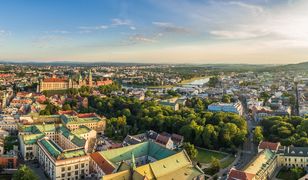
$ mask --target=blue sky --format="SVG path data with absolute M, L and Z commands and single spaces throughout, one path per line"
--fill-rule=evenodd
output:
M 102 61 L 164 63 L 292 63 L 304 61 L 308 59 L 306 51 L 308 47 L 308 2 L 303 0 L 197 0 L 0 0 L 0 60 L 35 61 Z

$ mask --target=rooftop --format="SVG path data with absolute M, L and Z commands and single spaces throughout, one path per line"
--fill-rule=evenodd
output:
M 46 150 L 47 150 L 50 155 L 56 159 L 67 159 L 75 157 L 78 157 L 86 155 L 85 151 L 83 149 L 79 149 L 73 150 L 65 151 L 54 142 L 53 141 L 48 139 L 49 138 L 44 138 L 38 141 Z
M 97 116 L 71 116 L 64 114 L 65 115 L 61 115 L 61 117 L 62 121 L 66 124 L 81 124 L 86 123 L 97 122 L 101 120 L 101 118 L 96 115 Z
M 253 161 L 248 164 L 244 170 L 247 173 L 253 174 L 257 174 L 260 170 L 264 168 L 264 166 L 267 166 L 267 164 L 270 160 L 274 158 L 275 154 L 269 150 L 267 149 L 265 149 L 257 155 L 257 156 Z
M 159 180 L 182 179 L 192 179 L 199 176 L 203 174 L 202 170 L 197 167 L 193 166 L 188 156 L 185 151 L 182 151 L 162 159 L 142 166 L 136 168 L 132 173 L 129 169 L 118 172 L 110 175 L 103 176 L 102 180 L 113 180 L 132 179 L 141 180 L 146 179 L 150 180 L 155 179 Z
M 176 152 L 165 148 L 151 141 L 147 141 L 145 142 L 120 148 L 104 151 L 100 152 L 101 155 L 106 159 L 111 162 L 111 163 L 116 164 L 124 160 L 126 160 L 131 159 L 131 155 L 132 153 L 136 156 L 134 157 L 139 157 L 147 155 L 152 157 L 157 160 L 163 159 L 176 153 Z
M 262 141 L 259 145 L 259 148 L 262 149 L 268 149 L 273 151 L 277 151 L 280 144 L 279 143 L 275 143 L 266 141 Z

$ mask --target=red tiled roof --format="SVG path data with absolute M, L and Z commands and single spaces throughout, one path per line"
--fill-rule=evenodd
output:
M 174 141 L 178 141 L 179 142 L 183 140 L 184 138 L 184 137 L 178 134 L 173 133 L 171 136 L 171 139 Z
M 33 101 L 29 99 L 19 99 L 21 100 L 17 99 L 13 99 L 11 102 L 11 104 L 29 104 Z
M 108 85 L 113 83 L 113 81 L 111 80 L 103 80 L 101 81 L 96 81 L 97 86 Z
M 42 81 L 44 82 L 67 82 L 67 79 L 65 78 L 47 78 Z
M 72 115 L 72 116 L 77 114 L 77 112 L 73 110 L 68 110 L 64 111 L 60 110 L 59 109 L 58 114 L 62 115 L 66 114 L 64 115 Z
M 169 139 L 170 138 L 162 135 L 158 135 L 156 139 L 156 143 L 157 142 L 161 144 L 166 145 L 168 143 Z
M 108 148 L 110 149 L 114 149 L 119 148 L 124 146 L 120 143 L 116 143 L 114 144 L 110 144 L 112 145 Z
M 94 117 L 98 116 L 94 113 L 82 113 L 84 114 L 80 114 L 76 115 L 80 118 L 85 118 Z
M 274 151 L 276 151 L 278 149 L 279 143 L 275 143 L 266 141 L 262 141 L 259 145 L 259 149 L 268 149 Z
M 25 92 L 19 92 L 15 95 L 17 96 L 22 97 L 24 97 L 28 95 L 32 94 L 33 93 Z
M 94 152 L 96 153 L 92 153 L 90 156 L 97 165 L 102 169 L 104 173 L 109 174 L 110 174 L 115 170 L 115 166 L 114 168 L 113 165 L 109 163 L 110 162 L 105 159 L 104 158 L 99 152 Z
M 14 76 L 14 74 L 0 74 L 0 78 L 11 77 L 9 76 Z
M 232 170 L 230 171 L 228 176 L 228 180 L 251 180 L 253 179 L 255 175 L 253 174 L 248 173 L 234 169 L 230 169 Z

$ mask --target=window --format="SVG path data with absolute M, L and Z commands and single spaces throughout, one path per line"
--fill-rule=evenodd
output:
M 61 172 L 65 171 L 65 167 L 62 167 L 61 171 L 63 171 Z
M 84 168 L 84 163 L 82 163 L 81 166 L 81 168 Z
M 75 169 L 78 169 L 78 165 L 79 164 L 75 165 Z
M 75 171 L 75 175 L 78 175 L 78 171 Z
M 68 171 L 72 170 L 71 169 L 70 165 L 68 168 Z
M 65 177 L 65 174 L 60 175 L 63 177 Z
M 30 147 L 26 147 L 26 150 L 32 150 L 34 148 Z
M 69 176 L 71 176 L 71 173 L 69 172 L 66 174 Z

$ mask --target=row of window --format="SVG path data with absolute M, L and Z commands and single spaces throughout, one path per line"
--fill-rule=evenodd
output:
M 70 171 L 72 168 L 72 166 L 68 166 L 66 170 L 66 167 L 62 167 L 61 170 L 63 172 L 67 170 L 68 171 Z M 81 163 L 81 168 L 85 168 L 83 167 L 88 166 L 87 162 L 85 165 L 85 163 Z M 76 168 L 74 169 L 78 169 L 79 165 L 77 164 L 74 166 Z
M 73 172 L 62 173 L 61 176 L 62 178 L 66 177 L 64 176 L 67 175 L 67 177 L 74 176 L 74 174 L 77 178 L 79 174 L 79 173 L 78 169 L 77 171 Z M 86 171 L 88 170 L 81 170 L 81 173 L 80 174 L 82 175 L 88 172 Z
M 291 159 L 292 158 L 285 158 L 285 162 L 289 161 L 290 163 Z M 304 162 L 304 161 L 301 157 L 300 162 Z M 297 162 L 297 159 L 295 157 L 294 161 Z M 307 161 L 308 163 L 308 158 Z

